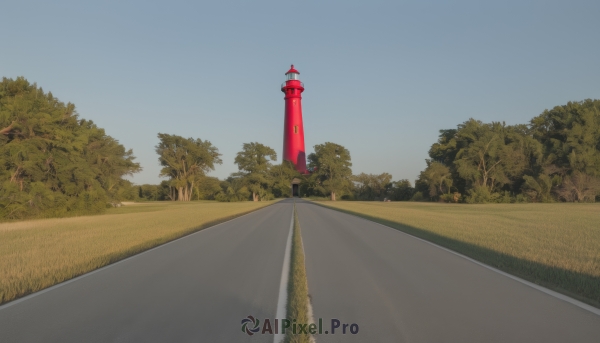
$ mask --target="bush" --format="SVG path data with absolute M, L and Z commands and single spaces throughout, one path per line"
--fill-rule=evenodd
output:
M 412 196 L 411 201 L 424 201 L 426 200 L 423 195 L 423 193 L 419 191 L 420 192 L 417 192 Z
M 455 193 L 445 194 L 441 195 L 440 198 L 443 202 L 452 203 L 457 203 L 461 201 L 461 194 L 457 192 L 453 192 Z
M 515 198 L 515 202 L 518 203 L 527 203 L 528 201 L 528 197 L 523 194 L 517 194 Z
M 506 191 L 505 191 L 501 194 L 499 194 L 499 196 L 497 200 L 498 203 L 511 203 L 515 202 L 515 199 L 512 197 L 511 196 L 510 192 Z
M 471 204 L 478 203 L 495 203 L 500 201 L 501 195 L 498 193 L 491 193 L 487 187 L 477 186 L 475 188 L 468 190 L 469 194 L 466 199 L 466 202 Z

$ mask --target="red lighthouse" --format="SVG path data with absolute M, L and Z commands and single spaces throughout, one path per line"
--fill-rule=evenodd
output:
M 290 70 L 285 74 L 287 80 L 282 84 L 281 89 L 285 96 L 284 144 L 283 149 L 283 160 L 287 160 L 293 163 L 297 170 L 301 173 L 307 173 L 303 123 L 302 117 L 301 94 L 304 90 L 304 85 L 299 79 L 299 73 L 292 65 Z

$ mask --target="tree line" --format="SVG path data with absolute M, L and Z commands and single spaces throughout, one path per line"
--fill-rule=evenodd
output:
M 0 218 L 11 219 L 50 217 L 98 213 L 125 200 L 156 200 L 187 201 L 204 199 L 229 202 L 250 200 L 258 201 L 291 196 L 290 180 L 300 178 L 300 195 L 306 197 L 327 197 L 333 200 L 403 200 L 477 203 L 500 202 L 590 202 L 598 200 L 600 193 L 600 100 L 573 102 L 545 111 L 525 124 L 513 125 L 498 122 L 484 123 L 473 118 L 452 129 L 440 130 L 439 138 L 430 148 L 426 165 L 413 186 L 409 180 L 393 181 L 390 173 L 353 175 L 350 153 L 344 146 L 330 142 L 314 145 L 314 153 L 307 155 L 309 174 L 300 175 L 290 162 L 276 163 L 277 157 L 275 150 L 258 142 L 244 143 L 234 160 L 239 170 L 223 180 L 208 175 L 222 160 L 218 149 L 206 140 L 159 133 L 156 151 L 161 168 L 160 176 L 167 179 L 157 185 L 134 185 L 124 177 L 142 171 L 133 154 L 91 121 L 80 118 L 73 104 L 61 102 L 50 93 L 20 77 L 14 80 L 3 78 L 0 87 Z
M 431 146 L 426 168 L 420 175 L 415 187 L 422 197 L 435 201 L 479 203 L 494 202 L 594 202 L 600 193 L 600 100 L 589 100 L 574 102 L 548 110 L 530 120 L 529 124 L 511 125 L 497 122 L 487 123 L 471 119 L 459 125 L 455 129 L 441 130 L 438 141 Z
M 352 200 L 402 200 L 477 203 L 553 202 L 592 202 L 600 199 L 600 100 L 589 100 L 574 102 L 545 111 L 526 124 L 510 125 L 500 122 L 484 123 L 472 118 L 453 129 L 440 130 L 438 141 L 431 145 L 425 169 L 419 175 L 414 187 L 408 179 L 393 181 L 390 173 L 352 175 L 350 153 L 345 147 L 331 142 L 315 145 L 314 152 L 308 156 L 309 175 L 299 175 L 289 163 L 273 164 L 277 157 L 273 149 L 256 142 L 245 144 L 235 159 L 239 172 L 222 181 L 202 175 L 204 182 L 198 186 L 196 199 L 212 199 L 221 201 L 264 200 L 291 195 L 290 180 L 300 178 L 300 195 Z M 159 186 L 144 185 L 140 187 L 140 197 L 151 199 L 145 193 L 162 194 L 162 199 L 181 200 L 168 194 L 166 190 L 175 180 Z
M 327 142 L 313 146 L 315 151 L 307 156 L 309 174 L 300 174 L 288 160 L 276 165 L 277 155 L 274 149 L 258 142 L 244 143 L 234 160 L 238 168 L 238 172 L 233 173 L 223 181 L 206 175 L 207 170 L 213 170 L 215 163 L 221 163 L 219 151 L 208 142 L 199 143 L 198 139 L 159 134 L 160 142 L 157 147 L 160 162 L 165 168 L 160 174 L 171 178 L 158 185 L 140 185 L 137 199 L 182 201 L 197 200 L 214 200 L 227 202 L 253 200 L 260 201 L 292 196 L 291 180 L 300 179 L 299 194 L 303 197 L 327 197 L 332 200 L 411 200 L 416 193 L 409 180 L 392 181 L 392 176 L 386 172 L 380 175 L 362 173 L 358 175 L 353 175 L 350 151 L 337 143 Z M 196 180 L 194 189 L 189 193 L 193 197 L 181 196 L 182 192 L 176 191 L 181 184 L 180 179 L 174 175 L 184 175 L 185 160 L 199 163 L 190 179 Z M 182 143 L 165 150 L 166 141 Z M 175 160 L 169 157 L 176 155 L 176 151 L 181 152 L 181 160 Z M 195 144 L 199 145 L 193 149 L 186 149 L 187 145 Z M 200 156 L 209 156 L 204 159 Z
M 73 104 L 61 102 L 50 93 L 22 78 L 12 79 L 3 78 L 0 84 L 0 218 L 11 219 L 38 217 L 55 217 L 103 212 L 109 206 L 133 195 L 135 189 L 131 183 L 123 178 L 141 170 L 140 165 L 134 161 L 133 152 L 124 148 L 118 141 L 108 135 L 91 121 L 79 118 Z
M 315 152 L 308 156 L 308 166 L 311 173 L 307 175 L 300 174 L 289 161 L 284 161 L 280 164 L 276 164 L 277 154 L 274 149 L 258 142 L 243 143 L 242 150 L 237 153 L 234 161 L 239 170 L 223 180 L 208 176 L 207 172 L 214 169 L 215 164 L 221 164 L 220 153 L 210 142 L 198 139 L 158 133 L 159 143 L 156 148 L 159 158 L 159 162 L 163 167 L 160 175 L 170 178 L 159 185 L 138 185 L 138 199 L 183 201 L 198 200 L 214 200 L 227 202 L 251 200 L 262 201 L 291 196 L 291 181 L 295 178 L 301 179 L 300 194 L 304 196 L 330 196 L 334 201 L 337 195 L 346 195 L 352 187 L 352 176 L 350 154 L 343 146 L 329 142 L 315 146 Z

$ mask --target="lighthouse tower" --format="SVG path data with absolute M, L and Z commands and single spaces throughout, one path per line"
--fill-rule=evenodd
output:
M 299 79 L 299 73 L 292 65 L 290 70 L 286 74 L 286 81 L 282 84 L 281 89 L 285 96 L 284 142 L 283 147 L 283 160 L 287 160 L 293 163 L 296 169 L 301 173 L 307 173 L 303 124 L 302 115 L 301 94 L 304 90 L 304 85 Z

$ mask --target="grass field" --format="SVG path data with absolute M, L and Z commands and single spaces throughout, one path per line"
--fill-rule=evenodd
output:
M 135 204 L 113 209 L 103 215 L 13 222 L 0 224 L 0 304 L 61 282 L 190 233 L 265 206 L 273 202 L 241 202 L 235 203 L 201 202 L 179 203 L 165 202 Z
M 342 202 L 318 202 L 324 205 L 359 215 L 433 242 L 502 270 L 576 298 L 600 308 L 600 204 L 497 204 L 475 205 L 403 202 Z

